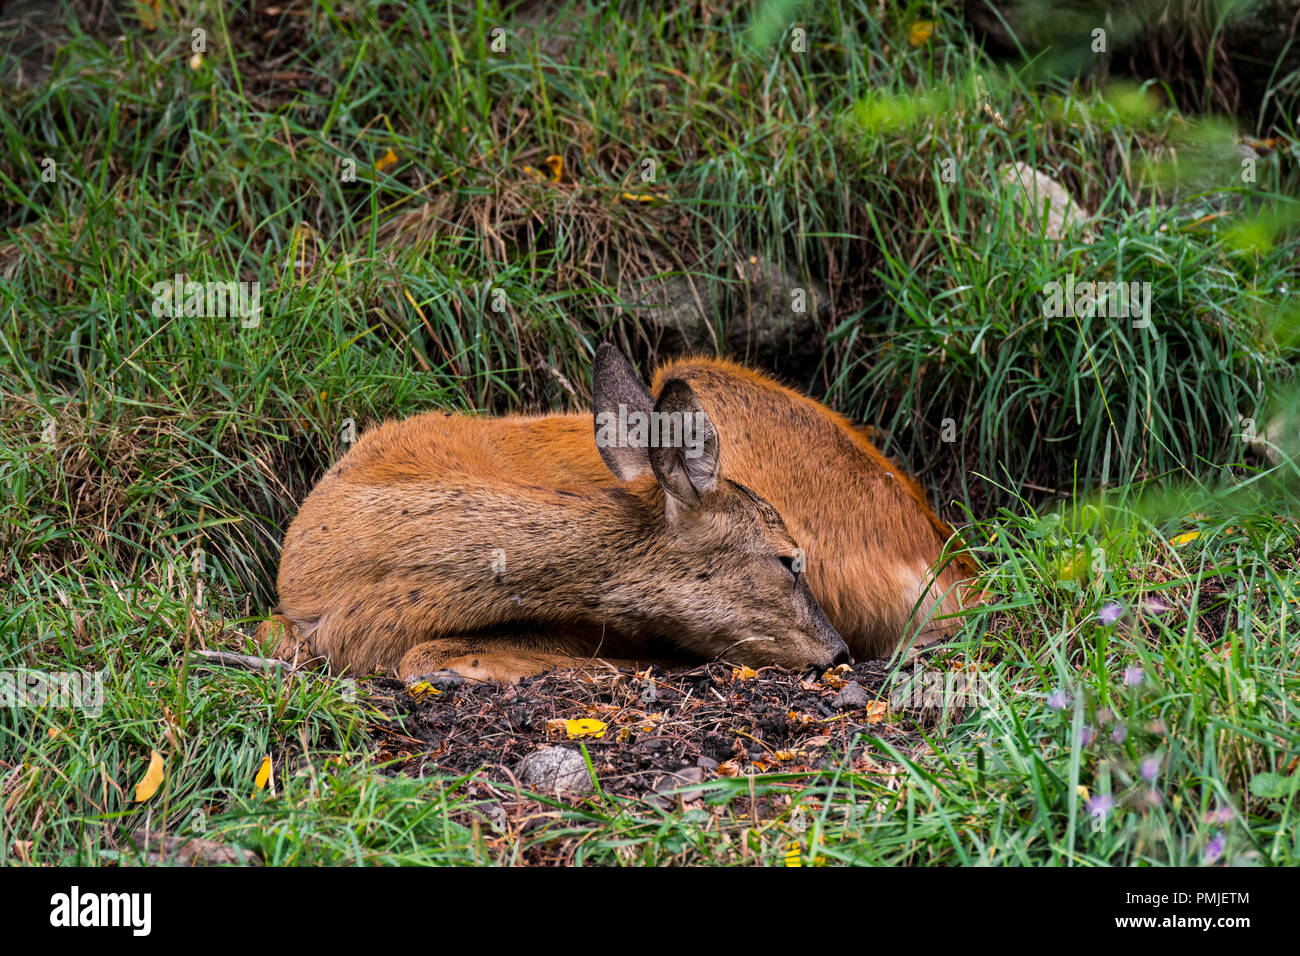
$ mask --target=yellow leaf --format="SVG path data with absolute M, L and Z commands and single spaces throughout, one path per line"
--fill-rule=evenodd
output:
M 828 686 L 834 689 L 841 689 L 847 685 L 848 681 L 840 675 L 844 672 L 838 668 L 825 671 L 820 680 Z M 842 665 L 844 671 L 850 670 L 847 666 Z
M 910 29 L 908 40 L 909 44 L 914 47 L 919 47 L 927 42 L 933 35 L 935 26 L 934 22 L 921 20 L 913 23 Z
M 1193 531 L 1178 535 L 1171 539 L 1170 543 L 1175 546 L 1180 546 L 1189 543 L 1198 539 L 1201 533 L 1197 531 Z
M 1081 550 L 1075 552 L 1070 558 L 1062 563 L 1059 574 L 1059 580 L 1068 580 L 1081 581 L 1086 578 L 1089 565 L 1089 556 L 1087 552 Z
M 786 867 L 802 867 L 801 856 L 801 846 L 796 842 L 789 844 L 785 855 L 784 862 Z
M 270 778 L 272 766 L 271 758 L 267 755 L 264 759 L 255 777 L 255 793 L 265 788 Z
M 134 798 L 135 802 L 141 802 L 149 800 L 158 790 L 164 780 L 164 767 L 163 760 L 157 750 L 151 750 L 150 763 L 144 776 L 135 786 L 135 793 Z
M 408 687 L 407 690 L 412 698 L 419 699 L 425 696 L 436 696 L 442 694 L 443 692 L 433 687 L 428 681 L 420 681 Z
M 193 71 L 199 70 L 203 64 L 203 58 L 202 54 L 196 52 L 189 58 L 188 63 L 189 68 Z
M 135 12 L 143 28 L 149 31 L 157 31 L 162 19 L 162 13 L 160 0 L 135 0 Z
M 866 709 L 867 717 L 868 724 L 877 724 L 886 720 L 888 713 L 888 705 L 883 701 L 873 701 L 868 704 Z
M 593 719 L 572 719 L 565 722 L 565 731 L 570 738 L 587 737 L 602 738 L 607 726 L 604 722 Z
M 733 680 L 745 681 L 750 680 L 756 677 L 757 671 L 747 666 L 742 667 L 733 669 Z
M 635 193 L 621 192 L 620 197 L 624 202 L 649 203 L 655 202 L 658 197 L 650 193 Z
M 562 180 L 564 171 L 563 160 L 561 155 L 552 154 L 542 161 L 541 166 L 551 180 L 558 183 Z
M 384 156 L 379 159 L 375 165 L 376 171 L 383 172 L 398 162 L 398 157 L 391 149 L 386 152 Z

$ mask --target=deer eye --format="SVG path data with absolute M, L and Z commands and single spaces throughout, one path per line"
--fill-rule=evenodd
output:
M 792 556 L 783 556 L 779 556 L 779 560 L 786 570 L 797 577 L 799 572 L 795 569 L 795 558 Z

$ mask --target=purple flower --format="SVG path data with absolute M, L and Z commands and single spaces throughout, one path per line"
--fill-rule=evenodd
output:
M 1145 797 L 1148 803 L 1152 806 L 1159 806 L 1162 802 L 1162 796 L 1155 788 L 1149 788 L 1146 792 Z
M 1234 818 L 1234 812 L 1230 806 L 1226 806 L 1220 805 L 1206 814 L 1205 819 L 1207 823 L 1222 824 L 1230 823 Z
M 1223 854 L 1226 846 L 1226 838 L 1223 832 L 1219 830 L 1204 848 L 1202 860 L 1202 865 L 1210 865 L 1218 861 Z
M 1117 744 L 1122 744 L 1126 738 L 1127 732 L 1127 728 L 1125 725 L 1119 724 L 1114 729 L 1111 734 L 1111 739 Z
M 1152 596 L 1147 598 L 1144 602 L 1144 612 L 1154 615 L 1158 615 L 1166 613 L 1170 608 L 1161 598 Z
M 1098 794 L 1087 799 L 1085 803 L 1085 808 L 1088 814 L 1097 820 L 1104 820 L 1114 807 L 1114 799 L 1108 794 Z
M 1140 769 L 1140 775 L 1147 783 L 1153 783 L 1160 768 L 1160 758 L 1153 756 L 1145 759 L 1141 762 Z
M 1085 725 L 1081 728 L 1080 735 L 1080 747 L 1088 747 L 1096 737 L 1096 731 L 1090 725 Z
M 1142 668 L 1138 666 L 1131 666 L 1124 669 L 1123 680 L 1124 686 L 1133 687 L 1140 685 L 1144 679 L 1144 672 Z
M 1072 702 L 1070 697 L 1065 691 L 1058 688 L 1049 695 L 1045 703 L 1049 709 L 1056 711 L 1064 710 L 1070 706 Z
M 1124 609 L 1122 605 L 1117 602 L 1109 602 L 1100 609 L 1098 613 L 1098 619 L 1101 624 L 1107 626 L 1114 624 L 1122 615 Z

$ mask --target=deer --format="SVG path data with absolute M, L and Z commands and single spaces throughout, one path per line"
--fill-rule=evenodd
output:
M 619 667 L 720 658 L 743 664 L 809 669 L 922 648 L 954 634 L 975 566 L 959 547 L 946 553 L 953 533 L 928 505 L 921 487 L 844 417 L 762 373 L 722 358 L 682 357 L 660 365 L 649 388 L 616 346 L 601 344 L 592 365 L 592 413 L 491 418 L 433 411 L 371 430 L 313 488 L 286 534 L 278 579 L 280 604 L 258 632 L 281 659 L 324 659 L 339 672 L 394 671 L 406 681 L 447 671 L 480 680 L 509 680 L 596 659 Z
M 825 405 L 782 384 L 770 376 L 723 358 L 683 357 L 664 362 L 653 375 L 652 390 L 673 379 L 687 382 L 717 424 L 732 437 L 722 452 L 721 471 L 771 501 L 806 552 L 802 555 L 812 592 L 857 659 L 890 658 L 896 651 L 911 655 L 952 638 L 960 628 L 963 611 L 979 601 L 974 588 L 978 567 L 954 530 L 936 514 L 918 482 L 874 445 L 870 426 L 859 427 Z M 627 363 L 615 347 L 601 346 L 595 363 Z M 643 392 L 639 399 L 643 407 L 650 392 Z
M 477 680 L 509 680 L 590 658 L 631 666 L 667 661 L 725 659 L 739 664 L 825 670 L 851 660 L 848 648 L 816 601 L 800 564 L 801 549 L 770 502 L 719 471 L 724 438 L 688 383 L 672 377 L 663 381 L 653 402 L 631 366 L 604 353 L 593 374 L 593 415 L 487 417 L 434 411 L 369 430 L 311 490 L 285 535 L 278 578 L 279 603 L 260 635 L 276 641 L 275 657 L 298 661 L 320 659 L 341 676 L 387 671 L 409 681 L 448 671 Z

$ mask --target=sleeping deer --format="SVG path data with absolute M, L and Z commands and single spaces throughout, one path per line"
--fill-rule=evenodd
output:
M 481 417 L 431 412 L 370 431 L 312 490 L 285 538 L 279 577 L 280 606 L 261 632 L 281 657 L 326 659 L 337 672 L 364 673 L 382 667 L 408 679 L 443 669 L 481 679 L 507 679 L 596 657 L 623 663 L 723 657 L 738 663 L 819 669 L 858 656 L 887 656 L 903 641 L 921 644 L 948 635 L 961 600 L 961 579 L 971 572 L 965 559 L 939 564 L 949 531 L 927 506 L 920 489 L 841 416 L 758 373 L 718 359 L 682 359 L 659 368 L 651 392 L 617 349 L 603 344 L 593 367 L 593 415 Z
M 505 679 L 594 656 L 630 661 L 723 657 L 740 663 L 822 669 L 850 659 L 848 649 L 817 603 L 801 570 L 798 546 L 775 509 L 752 490 L 720 474 L 720 451 L 726 441 L 685 381 L 664 381 L 655 403 L 642 404 L 645 387 L 621 356 L 598 365 L 593 380 L 595 423 L 572 416 L 487 418 L 445 413 L 426 413 L 370 431 L 312 490 L 285 537 L 279 577 L 280 604 L 268 630 L 277 634 L 279 656 L 323 658 L 339 673 L 366 673 L 382 667 L 405 677 L 452 669 L 468 677 Z

